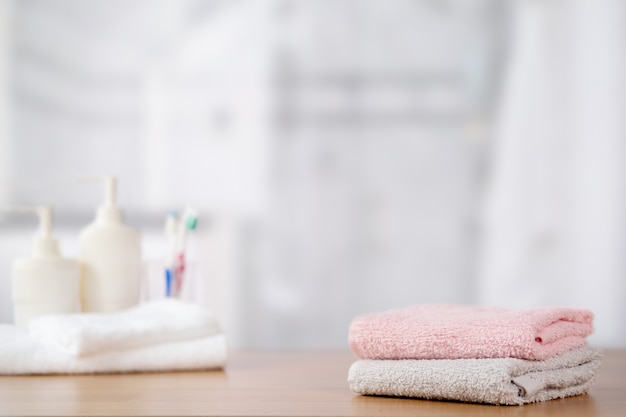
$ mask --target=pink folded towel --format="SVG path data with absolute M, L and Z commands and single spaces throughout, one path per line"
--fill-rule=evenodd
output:
M 418 305 L 406 308 L 356 317 L 350 325 L 349 343 L 352 350 L 360 359 L 449 359 L 472 358 L 502 358 L 509 357 L 534 360 L 544 360 L 586 344 L 586 337 L 593 332 L 592 321 L 594 316 L 589 310 L 559 307 L 547 307 L 515 311 L 501 308 L 452 305 Z

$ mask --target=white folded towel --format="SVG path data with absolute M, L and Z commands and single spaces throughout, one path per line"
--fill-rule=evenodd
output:
M 553 399 L 582 394 L 588 392 L 592 385 L 601 360 L 601 350 L 585 346 L 542 361 L 535 361 L 512 358 L 476 359 L 392 360 L 363 360 L 355 362 L 350 368 L 348 379 L 351 389 L 358 394 L 409 397 L 425 399 L 449 400 L 506 405 L 516 405 Z
M 211 336 L 144 347 L 123 351 L 113 351 L 82 358 L 76 358 L 37 340 L 23 330 L 11 325 L 0 325 L 0 375 L 29 374 L 56 374 L 134 372 L 214 369 L 223 367 L 226 360 L 226 343 L 224 335 L 220 334 Z
M 143 304 L 131 309 L 109 314 L 88 313 L 44 316 L 31 320 L 29 324 L 29 332 L 35 338 L 44 343 L 52 345 L 75 357 L 79 357 L 117 350 L 123 350 L 177 341 L 208 337 L 219 333 L 220 329 L 216 317 L 201 306 L 172 299 L 164 299 Z

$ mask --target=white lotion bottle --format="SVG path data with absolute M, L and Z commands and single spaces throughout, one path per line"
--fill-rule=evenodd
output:
M 61 255 L 57 240 L 52 237 L 52 209 L 46 205 L 36 207 L 17 207 L 12 210 L 19 211 L 31 211 L 39 214 L 40 224 L 40 232 L 35 238 L 31 257 L 19 258 L 14 261 L 12 271 L 12 296 L 14 307 L 14 318 L 15 324 L 21 327 L 27 327 L 29 320 L 36 317 L 52 314 L 67 314 L 80 312 L 80 265 L 78 261 L 64 258 Z
M 93 312 L 108 313 L 130 308 L 138 304 L 140 295 L 141 265 L 141 256 L 140 237 L 137 231 L 123 223 L 121 210 L 116 206 L 116 177 L 99 177 L 87 179 L 89 181 L 102 181 L 105 186 L 105 204 L 98 208 L 95 220 L 82 231 L 79 238 L 79 257 L 82 268 L 82 287 L 81 296 L 82 308 L 84 312 Z

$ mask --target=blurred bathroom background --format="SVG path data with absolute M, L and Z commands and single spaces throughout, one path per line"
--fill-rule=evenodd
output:
M 52 203 L 55 210 L 54 230 L 65 256 L 77 257 L 78 232 L 91 221 L 103 195 L 100 187 L 76 182 L 85 175 L 112 174 L 119 178 L 119 201 L 128 224 L 141 230 L 145 265 L 165 257 L 165 213 L 192 205 L 199 211 L 199 228 L 190 241 L 196 300 L 217 311 L 233 348 L 345 348 L 349 322 L 355 315 L 418 303 L 486 304 L 517 308 L 556 304 L 590 308 L 597 315 L 592 344 L 626 348 L 626 3 L 619 0 L 73 0 L 0 0 L 0 205 Z M 12 322 L 11 263 L 18 256 L 28 255 L 37 222 L 33 215 L 5 212 L 0 219 L 0 323 Z

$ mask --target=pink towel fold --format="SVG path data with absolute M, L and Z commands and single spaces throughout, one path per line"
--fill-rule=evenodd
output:
M 350 325 L 349 336 L 350 349 L 361 359 L 450 359 L 473 358 L 500 358 L 509 357 L 533 360 L 544 360 L 586 344 L 586 337 L 592 333 L 593 314 L 589 310 L 560 307 L 544 307 L 517 311 L 492 307 L 449 305 L 419 305 L 406 308 L 356 317 Z

